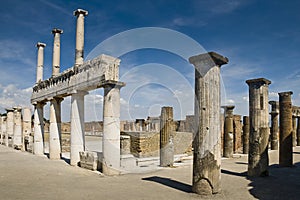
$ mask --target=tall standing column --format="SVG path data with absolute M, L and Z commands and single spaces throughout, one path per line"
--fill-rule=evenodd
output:
M 271 115 L 271 135 L 270 133 L 271 139 L 271 150 L 278 150 L 278 145 L 279 127 L 279 102 L 277 101 L 269 101 L 270 106 L 271 104 L 271 109 L 272 109 L 270 113 Z
M 22 108 L 20 107 L 14 107 L 14 126 L 13 143 L 13 148 L 20 150 L 22 147 L 22 125 L 21 112 Z
M 269 126 L 268 119 L 269 115 L 268 110 L 268 86 L 272 82 L 264 78 L 255 79 L 247 80 L 246 82 L 249 86 L 249 112 L 250 128 L 249 143 L 248 166 L 248 176 L 268 176 L 268 169 L 269 161 L 268 154 L 269 132 Z
M 53 52 L 52 69 L 52 76 L 58 76 L 60 73 L 60 36 L 63 32 L 63 30 L 54 28 L 52 31 L 52 33 L 54 36 Z
M 249 150 L 249 133 L 250 129 L 249 124 L 249 116 L 244 116 L 243 119 L 243 154 L 248 154 Z
M 103 146 L 103 152 L 102 169 L 104 174 L 109 175 L 115 175 L 119 174 L 120 166 L 120 88 L 125 84 L 118 82 L 114 84 L 107 83 L 109 84 L 104 85 L 104 91 L 103 114 L 103 143 L 102 148 Z
M 25 138 L 30 136 L 31 132 L 31 112 L 30 108 L 26 107 L 23 110 L 23 124 L 22 141 L 22 150 L 24 151 L 26 150 L 25 145 L 26 145 L 25 142 Z
M 280 114 L 279 121 L 279 125 L 280 129 L 279 134 L 279 165 L 282 167 L 291 167 L 293 164 L 293 152 L 292 133 L 293 129 L 292 124 L 292 108 L 291 95 L 294 93 L 290 91 L 288 92 L 284 92 L 278 93 L 279 95 L 279 109 L 280 107 L 279 116 Z
M 85 133 L 84 112 L 84 95 L 88 94 L 87 92 L 83 91 L 75 91 L 72 93 L 71 100 L 71 136 L 70 141 L 71 139 L 70 160 L 70 164 L 74 166 L 78 165 L 78 163 L 80 160 L 79 152 L 84 151 L 85 149 Z
M 228 158 L 232 158 L 233 156 L 233 134 L 234 130 L 233 125 L 233 110 L 235 106 L 222 106 L 224 109 L 225 116 L 224 125 L 224 131 L 223 156 Z
M 292 106 L 292 128 L 293 126 L 292 135 L 292 139 L 293 141 L 292 140 L 293 147 L 296 147 L 297 145 L 297 113 L 298 107 L 296 106 Z
M 13 139 L 14 127 L 14 115 L 13 111 L 15 111 L 11 108 L 7 108 L 6 111 L 7 111 L 7 115 L 6 130 L 5 141 L 5 145 L 8 146 L 13 145 L 9 143 L 11 142 L 10 141 L 9 138 Z
M 220 166 L 221 162 L 221 144 L 220 115 L 220 67 L 224 64 L 228 64 L 228 59 L 214 52 L 209 52 L 209 53 L 197 55 L 189 58 L 189 62 L 194 65 L 195 69 L 195 119 L 193 147 L 194 149 L 193 176 L 193 182 L 192 189 L 194 193 L 208 195 L 220 192 L 221 172 Z
M 45 103 L 41 102 L 38 102 L 34 104 L 34 136 L 33 153 L 36 155 L 44 155 L 44 119 L 43 110 Z
M 44 59 L 44 49 L 46 46 L 46 44 L 38 42 L 36 46 L 38 48 L 37 57 L 37 70 L 36 79 L 36 83 L 38 83 L 43 80 L 43 75 Z
M 60 159 L 61 157 L 61 100 L 62 102 L 63 98 L 53 98 L 51 99 L 50 100 L 50 118 L 49 137 L 49 158 L 52 159 Z
M 173 123 L 173 108 L 171 107 L 162 107 L 160 119 L 160 166 L 165 167 L 169 167 L 173 166 L 174 162 L 174 147 L 172 135 L 174 121 Z
M 80 9 L 78 9 L 74 11 L 74 16 L 77 16 L 76 36 L 76 41 L 75 58 L 75 67 L 77 67 L 82 64 L 83 64 L 84 58 L 84 19 L 88 14 L 88 12 L 84 10 Z

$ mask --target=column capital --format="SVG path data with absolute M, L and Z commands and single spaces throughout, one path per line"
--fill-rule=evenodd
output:
M 286 92 L 281 92 L 277 94 L 281 97 L 287 97 L 293 94 L 293 92 L 292 91 L 288 91 Z
M 15 110 L 12 108 L 6 108 L 4 109 L 8 112 L 13 112 Z
M 56 34 L 57 33 L 62 34 L 63 32 L 63 30 L 61 29 L 55 28 L 53 29 L 52 30 L 52 34 Z
M 246 80 L 246 82 L 249 86 L 254 85 L 266 85 L 264 84 L 269 85 L 271 84 L 271 81 L 267 79 L 263 78 L 259 78 L 255 79 L 252 79 Z
M 89 92 L 82 90 L 73 90 L 68 94 L 73 95 L 85 95 L 89 94 Z
M 53 97 L 46 99 L 51 102 L 54 101 L 56 101 L 58 103 L 62 102 L 64 99 L 65 98 L 59 97 Z
M 88 11 L 82 9 L 78 9 L 74 11 L 73 14 L 75 16 L 79 16 L 80 14 L 84 14 L 82 15 L 87 16 L 88 15 Z
M 46 44 L 44 43 L 38 42 L 36 45 L 37 48 L 44 47 L 42 48 L 46 47 Z
M 118 81 L 108 80 L 106 82 L 105 80 L 102 84 L 102 87 L 107 88 L 105 87 L 119 88 L 119 89 L 125 86 L 126 84 L 126 83 Z
M 21 111 L 22 109 L 22 107 L 18 106 L 12 108 L 14 109 L 12 110 L 17 111 Z
M 224 105 L 226 106 L 222 106 L 220 107 L 224 109 L 224 113 L 227 115 L 231 115 L 230 114 L 232 115 L 233 113 L 233 109 L 236 107 L 233 105 Z
M 194 65 L 196 69 L 200 74 L 202 76 L 204 76 L 211 68 L 216 66 L 220 67 L 223 65 L 228 63 L 229 62 L 228 58 L 221 55 L 215 52 L 207 52 L 209 53 L 200 54 L 189 58 L 189 62 Z

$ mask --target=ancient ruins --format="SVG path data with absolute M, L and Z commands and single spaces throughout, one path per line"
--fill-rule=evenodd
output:
M 221 156 L 231 159 L 237 153 L 248 154 L 248 176 L 268 176 L 269 159 L 268 150 L 276 150 L 279 154 L 279 166 L 284 167 L 293 167 L 293 146 L 300 145 L 300 107 L 292 104 L 292 91 L 279 92 L 278 101 L 269 101 L 268 90 L 271 81 L 264 78 L 251 79 L 246 81 L 249 87 L 249 116 L 234 115 L 234 105 L 220 105 L 220 67 L 228 63 L 229 59 L 217 53 L 211 52 L 190 57 L 189 62 L 195 67 L 195 84 L 194 115 L 186 116 L 185 120 L 173 120 L 173 107 L 161 107 L 161 116 L 150 116 L 146 119 L 137 119 L 133 121 L 120 121 L 120 90 L 127 84 L 119 81 L 119 75 L 120 59 L 107 55 L 102 54 L 92 60 L 84 61 L 84 21 L 89 12 L 78 8 L 74 13 L 77 18 L 75 59 L 74 66 L 62 72 L 60 70 L 60 36 L 64 31 L 55 27 L 52 31 L 53 38 L 52 76 L 47 79 L 43 79 L 44 63 L 44 49 L 47 45 L 38 41 L 37 50 L 36 82 L 33 87 L 31 100 L 34 110 L 30 108 L 15 107 L 6 109 L 6 113 L 0 115 L 0 143 L 18 150 L 31 152 L 39 156 L 48 154 L 49 159 L 61 159 L 64 152 L 69 152 L 70 165 L 100 171 L 106 175 L 116 175 L 133 172 L 146 163 L 151 163 L 161 167 L 173 167 L 177 158 L 193 156 L 192 191 L 198 194 L 207 195 L 221 192 Z M 84 99 L 88 92 L 98 88 L 104 88 L 103 115 L 103 122 L 84 122 Z M 61 103 L 67 96 L 71 96 L 71 105 L 70 122 L 61 122 Z M 85 139 L 87 135 L 101 138 L 102 151 L 98 152 L 86 149 Z M 44 120 L 44 106 L 50 102 L 50 121 Z M 223 107 L 224 113 L 220 114 Z

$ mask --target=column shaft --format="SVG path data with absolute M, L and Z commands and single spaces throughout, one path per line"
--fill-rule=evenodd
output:
M 250 129 L 249 124 L 249 118 L 248 116 L 244 116 L 243 119 L 243 154 L 248 154 L 249 150 L 249 133 Z
M 31 112 L 30 108 L 24 108 L 23 111 L 23 124 L 22 141 L 22 150 L 24 151 L 26 150 L 25 145 L 26 145 L 25 142 L 25 138 L 30 136 L 31 132 Z
M 14 128 L 14 118 L 13 109 L 6 109 L 7 113 L 6 131 L 5 140 L 5 145 L 8 146 L 12 146 L 12 144 L 9 139 L 9 138 L 13 138 Z
M 37 68 L 36 83 L 37 83 L 43 80 L 43 75 L 44 59 L 44 47 L 47 45 L 43 43 L 37 43 L 37 45 L 36 45 L 38 49 L 37 56 Z
M 38 103 L 34 105 L 34 140 L 33 153 L 36 155 L 43 155 L 44 153 L 44 121 L 43 108 L 45 104 L 43 103 Z
M 298 117 L 294 116 L 292 118 L 292 128 L 293 126 L 292 135 L 292 141 L 293 147 L 296 147 L 297 145 L 297 118 Z
M 53 29 L 52 32 L 54 36 L 53 52 L 52 69 L 52 76 L 56 76 L 59 75 L 60 71 L 60 35 L 64 32 L 60 29 Z
M 300 119 L 298 116 L 297 123 L 297 146 L 300 146 Z
M 13 148 L 18 149 L 20 150 L 22 147 L 22 125 L 21 112 L 22 108 L 20 107 L 14 107 L 14 126 L 13 143 Z
M 76 41 L 75 58 L 75 67 L 79 66 L 79 65 L 83 64 L 84 58 L 84 19 L 87 14 L 88 16 L 88 12 L 84 10 L 80 9 L 76 9 L 78 10 L 74 11 L 74 15 L 77 16 L 76 36 Z
M 232 158 L 233 156 L 233 143 L 234 131 L 233 112 L 234 106 L 223 106 L 225 115 L 224 126 L 224 139 L 223 156 L 228 158 Z
M 88 92 L 81 91 L 77 91 L 71 95 L 71 139 L 70 160 L 70 164 L 74 166 L 74 165 L 78 165 L 78 163 L 80 160 L 79 152 L 81 152 L 85 150 L 85 133 L 84 112 L 84 97 L 87 93 Z

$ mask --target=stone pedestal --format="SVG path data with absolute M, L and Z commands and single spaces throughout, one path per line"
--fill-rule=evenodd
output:
M 249 150 L 249 134 L 250 130 L 249 123 L 249 116 L 244 116 L 243 119 L 243 154 L 248 154 Z
M 223 156 L 228 158 L 232 158 L 233 156 L 233 134 L 234 130 L 233 123 L 233 110 L 235 106 L 222 106 L 222 108 L 224 108 L 225 119 L 224 122 L 224 135 Z
M 60 159 L 61 157 L 61 101 L 64 99 L 60 98 L 52 98 L 50 101 L 50 118 L 49 137 L 49 158 L 52 159 Z
M 105 175 L 116 175 L 120 174 L 120 116 L 120 88 L 125 84 L 118 82 L 114 83 L 109 83 L 104 86 L 104 91 L 103 114 L 103 153 L 102 170 Z
M 279 102 L 275 101 L 269 101 L 270 106 L 271 104 L 272 110 L 270 113 L 271 115 L 271 133 L 270 135 L 271 139 L 271 150 L 278 150 L 278 145 L 279 127 Z
M 7 114 L 6 127 L 5 144 L 6 146 L 10 146 L 11 145 L 12 147 L 12 139 L 9 138 L 13 138 L 14 128 L 14 114 L 13 112 L 14 110 L 10 108 L 8 108 L 7 110 L 6 108 Z
M 249 86 L 249 109 L 250 131 L 249 141 L 248 172 L 248 176 L 268 176 L 268 169 L 269 161 L 268 154 L 269 132 L 268 114 L 268 87 L 271 81 L 263 78 L 248 80 L 246 82 Z
M 60 72 L 60 36 L 63 32 L 63 30 L 54 28 L 52 31 L 53 36 L 54 35 L 53 53 L 52 68 L 52 76 L 58 76 Z
M 77 67 L 82 64 L 83 64 L 84 58 L 84 19 L 88 14 L 88 12 L 84 10 L 80 9 L 78 9 L 74 11 L 74 16 L 77 16 L 76 36 L 76 42 L 75 59 L 75 67 Z
M 20 150 L 21 150 L 22 146 L 22 125 L 21 112 L 22 108 L 20 107 L 14 107 L 14 126 L 13 143 L 13 148 Z
M 44 49 L 46 46 L 46 44 L 38 42 L 36 46 L 37 46 L 38 50 L 37 55 L 37 70 L 36 79 L 36 83 L 38 83 L 43 80 L 43 74 L 44 58 Z
M 85 151 L 85 134 L 84 113 L 84 95 L 88 94 L 87 92 L 83 91 L 77 91 L 72 94 L 71 99 L 71 139 L 70 160 L 70 164 L 74 166 L 74 165 L 78 165 L 80 161 L 80 157 L 79 152 L 81 152 Z
M 194 193 L 208 195 L 220 192 L 221 172 L 220 166 L 221 162 L 221 148 L 220 111 L 220 66 L 228 63 L 228 59 L 214 52 L 209 52 L 211 53 L 202 54 L 189 58 L 189 62 L 195 66 L 195 105 L 194 107 L 195 111 L 194 137 L 193 145 L 194 151 L 193 174 L 193 180 L 192 189 Z
M 43 108 L 45 104 L 46 103 L 40 102 L 34 104 L 34 137 L 33 144 L 34 142 L 33 149 L 33 153 L 36 155 L 43 155 L 44 153 L 44 121 Z
M 161 111 L 160 122 L 160 166 L 165 167 L 172 167 L 174 163 L 174 148 L 172 132 L 173 130 L 173 108 L 171 107 L 162 107 Z
M 280 134 L 279 139 L 279 165 L 282 167 L 291 167 L 293 164 L 293 156 L 292 129 L 293 131 L 292 122 L 292 108 L 291 95 L 293 94 L 290 90 L 289 92 L 285 92 L 279 93 L 279 106 L 280 110 L 279 125 L 280 129 L 279 134 Z

